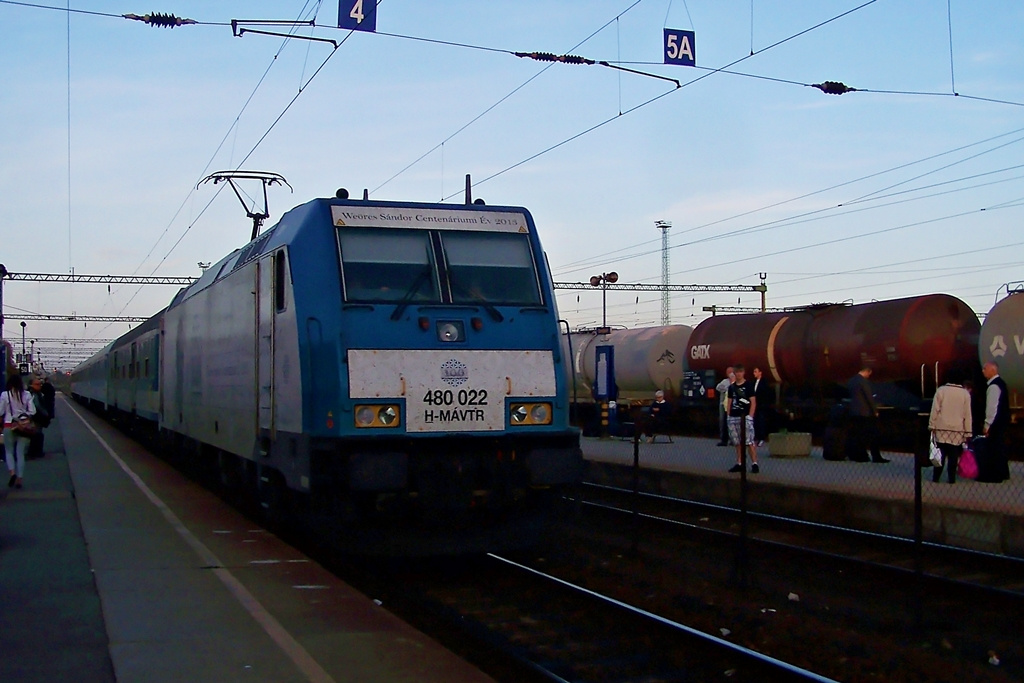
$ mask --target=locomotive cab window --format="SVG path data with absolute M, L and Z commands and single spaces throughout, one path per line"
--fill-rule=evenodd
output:
M 530 246 L 527 236 L 513 233 L 454 232 L 441 235 L 453 303 L 467 303 L 484 302 L 495 304 L 534 306 L 542 304 L 538 280 Z
M 439 302 L 437 279 L 429 233 L 422 231 L 360 228 L 340 230 L 340 239 L 345 297 L 347 301 L 434 303 Z

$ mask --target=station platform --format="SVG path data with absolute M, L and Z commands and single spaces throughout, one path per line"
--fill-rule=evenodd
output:
M 759 474 L 748 473 L 748 510 L 877 533 L 914 538 L 915 460 L 911 453 L 883 452 L 889 463 L 823 460 L 820 447 L 814 447 L 807 457 L 771 457 L 768 443 L 758 449 Z M 983 483 L 960 478 L 953 484 L 932 481 L 932 467 L 922 468 L 922 528 L 925 541 L 1024 558 L 1024 462 L 1010 462 L 1010 480 L 1000 483 Z M 727 472 L 736 461 L 735 446 L 718 447 L 716 439 L 673 436 L 671 444 L 660 434 L 652 445 L 641 440 L 638 449 L 640 491 L 735 508 L 740 504 L 740 474 Z M 585 437 L 582 441 L 586 482 L 630 489 L 633 484 L 634 443 L 630 440 Z
M 74 680 L 94 682 L 266 681 L 283 682 L 402 681 L 480 682 L 493 680 L 272 535 L 76 404 L 58 396 L 57 418 L 46 431 L 45 456 L 27 461 L 23 489 L 0 490 L 0 680 L 25 682 Z

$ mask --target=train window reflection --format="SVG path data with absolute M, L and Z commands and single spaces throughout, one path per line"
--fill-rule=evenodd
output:
M 419 231 L 362 229 L 345 229 L 340 232 L 344 287 L 346 301 L 391 302 L 438 302 L 439 298 L 429 233 Z
M 453 303 L 469 303 L 483 301 L 494 304 L 519 305 L 541 305 L 541 300 L 538 281 L 529 243 L 526 235 L 504 233 L 442 233 L 442 241 L 448 268 Z

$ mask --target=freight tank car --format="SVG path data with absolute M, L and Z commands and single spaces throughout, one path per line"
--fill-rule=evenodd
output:
M 897 407 L 914 408 L 922 396 L 930 396 L 949 367 L 974 368 L 981 325 L 975 313 L 963 301 L 943 293 L 923 296 L 853 305 L 827 305 L 781 313 L 716 316 L 701 322 L 692 333 L 686 355 L 691 370 L 712 371 L 720 378 L 728 365 L 743 363 L 748 369 L 757 365 L 785 392 L 790 389 L 816 401 L 841 396 L 841 387 L 864 365 L 873 368 L 872 382 L 878 386 L 883 402 Z
M 999 301 L 989 312 L 981 328 L 978 350 L 979 359 L 982 364 L 992 361 L 998 363 L 1000 375 L 1007 384 L 1010 395 L 1011 408 L 1017 418 L 1024 409 L 1024 290 L 1018 289 Z
M 591 404 L 596 380 L 596 348 L 605 345 L 614 347 L 614 373 L 620 402 L 652 400 L 654 392 L 660 389 L 671 399 L 682 395 L 686 369 L 684 353 L 693 328 L 685 325 L 665 326 L 614 330 L 607 334 L 597 334 L 591 331 L 563 335 L 563 347 L 571 360 L 571 381 L 574 402 Z
M 286 213 L 279 223 L 208 269 L 198 281 L 180 292 L 164 312 L 123 338 L 75 373 L 75 392 L 146 420 L 154 404 L 156 427 L 178 454 L 218 470 L 224 483 L 252 487 L 271 518 L 296 501 L 319 517 L 336 521 L 342 538 L 376 539 L 383 552 L 433 552 L 505 547 L 515 540 L 519 520 L 537 521 L 562 487 L 577 482 L 583 468 L 578 431 L 568 425 L 568 358 L 562 351 L 552 282 L 532 217 L 525 208 L 349 200 L 340 190 L 338 198 L 313 200 Z

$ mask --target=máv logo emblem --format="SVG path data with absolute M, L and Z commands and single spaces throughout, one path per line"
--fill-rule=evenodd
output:
M 454 359 L 450 359 L 441 365 L 441 379 L 445 382 L 454 387 L 458 387 L 468 381 L 468 369 L 466 365 L 461 362 Z

